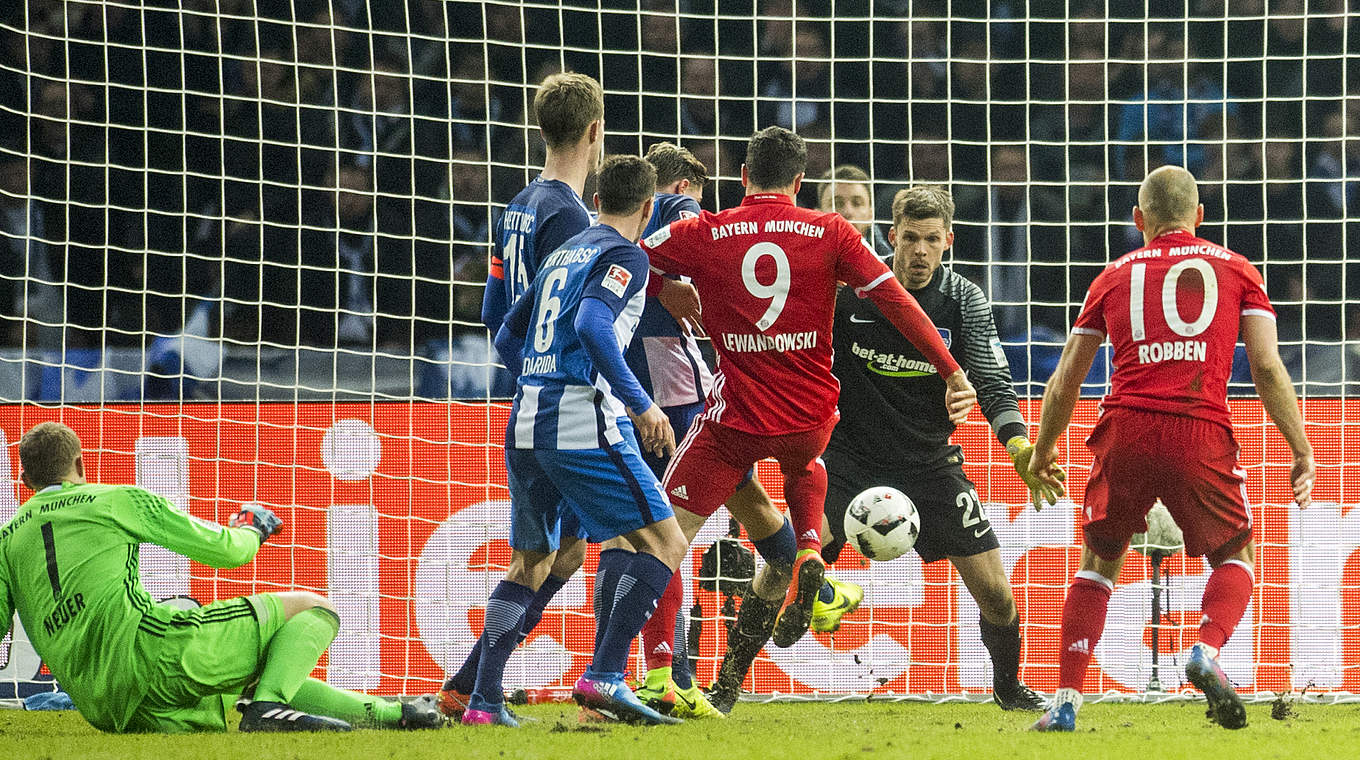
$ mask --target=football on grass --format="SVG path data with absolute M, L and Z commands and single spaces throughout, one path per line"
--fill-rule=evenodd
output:
M 891 487 L 879 486 L 865 490 L 852 500 L 845 515 L 843 524 L 848 543 L 869 559 L 879 561 L 892 560 L 907 552 L 914 546 L 920 531 L 920 518 L 914 503 L 902 492 Z

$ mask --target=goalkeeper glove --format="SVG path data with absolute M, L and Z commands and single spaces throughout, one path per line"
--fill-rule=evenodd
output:
M 272 511 L 258 504 L 244 504 L 240 511 L 231 517 L 228 526 L 245 528 L 259 534 L 261 545 L 271 536 L 280 530 L 283 522 Z
M 1007 442 L 1006 447 L 1017 473 L 1029 490 L 1031 501 L 1036 511 L 1041 511 L 1044 501 L 1056 506 L 1057 500 L 1066 494 L 1062 487 L 1054 487 L 1038 479 L 1030 470 L 1030 464 L 1033 453 L 1033 446 L 1025 436 L 1016 435 Z M 1053 465 L 1056 477 L 1060 482 L 1065 480 L 1065 473 L 1058 465 Z

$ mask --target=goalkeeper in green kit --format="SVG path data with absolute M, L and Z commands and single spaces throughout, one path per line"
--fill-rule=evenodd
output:
M 225 731 L 227 709 L 240 694 L 241 731 L 345 731 L 356 725 L 371 727 L 435 728 L 443 724 L 432 694 L 408 703 L 337 689 L 308 676 L 338 631 L 339 618 L 326 598 L 310 592 L 267 593 L 221 601 L 197 609 L 181 610 L 156 603 L 141 586 L 138 567 L 140 542 L 154 543 L 215 568 L 233 568 L 251 561 L 261 544 L 281 527 L 281 521 L 265 508 L 248 504 L 225 527 L 191 517 L 157 495 L 135 487 L 86 483 L 78 436 L 66 425 L 44 421 L 27 432 L 18 443 L 23 481 L 35 493 L 0 531 L 0 617 L 6 629 L 16 610 L 35 648 L 82 715 L 96 728 L 110 732 L 166 732 Z

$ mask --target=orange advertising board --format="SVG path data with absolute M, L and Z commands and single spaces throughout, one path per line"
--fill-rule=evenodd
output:
M 342 614 L 342 631 L 317 673 L 335 684 L 387 694 L 430 692 L 466 655 L 481 628 L 485 599 L 508 563 L 508 492 L 500 444 L 508 409 L 501 404 L 420 402 L 363 404 L 265 403 L 0 407 L 0 426 L 9 454 L 0 466 L 0 523 L 29 495 L 18 484 L 17 439 L 40 420 L 60 419 L 81 434 L 90 480 L 143 485 L 206 521 L 223 522 L 245 502 L 267 505 L 284 520 L 284 529 L 244 568 L 217 572 L 152 547 L 143 550 L 143 581 L 157 598 L 188 596 L 200 602 L 259 592 L 306 588 L 330 595 Z M 1360 503 L 1360 404 L 1325 398 L 1305 403 L 1305 417 L 1319 464 L 1315 507 L 1302 512 L 1288 502 L 1289 452 L 1255 400 L 1232 403 L 1258 541 L 1255 595 L 1243 627 L 1223 651 L 1224 667 L 1240 686 L 1256 691 L 1297 689 L 1360 691 L 1360 514 L 1349 507 Z M 832 571 L 866 587 L 866 602 L 833 634 L 813 634 L 785 651 L 767 647 L 746 687 L 761 692 L 954 693 L 987 690 L 991 667 L 977 635 L 977 609 L 946 562 L 923 566 L 914 555 L 873 565 L 847 550 Z M 1058 633 L 1062 601 L 1079 556 L 1080 504 L 1091 461 L 1083 441 L 1098 413 L 1094 402 L 1083 401 L 1063 449 L 1071 499 L 1035 513 L 1004 452 L 978 413 L 956 435 L 1003 548 L 1003 557 L 1020 608 L 1025 640 L 1022 676 L 1034 689 L 1056 689 Z M 589 579 L 578 577 L 564 588 L 506 672 L 507 686 L 571 684 L 588 663 L 593 633 Z M 1146 560 L 1130 559 L 1111 602 L 1107 634 L 1095 651 L 1086 690 L 1142 691 L 1151 673 L 1150 574 Z M 1185 651 L 1194 641 L 1207 566 L 1177 554 L 1164 563 L 1163 618 L 1157 632 L 1162 684 L 1176 688 Z M 698 662 L 700 681 L 712 679 L 725 642 L 718 595 L 689 582 L 686 595 L 704 612 Z M 42 679 L 34 662 L 12 656 L 0 671 L 0 698 Z M 728 528 L 718 515 L 701 535 L 683 569 L 694 571 L 704 548 Z M 758 474 L 776 499 L 782 496 L 776 468 L 764 462 Z M 1037 402 L 1028 402 L 1026 418 L 1037 419 Z

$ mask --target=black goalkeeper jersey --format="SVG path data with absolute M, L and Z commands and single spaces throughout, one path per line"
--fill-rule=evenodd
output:
M 871 300 L 858 298 L 851 288 L 842 288 L 836 300 L 833 372 L 841 384 L 839 409 L 842 416 L 827 447 L 851 456 L 866 465 L 895 469 L 933 470 L 963 463 L 961 447 L 948 443 L 955 426 L 949 421 L 944 402 L 946 386 L 929 361 L 885 318 Z M 991 307 L 980 287 L 941 265 L 925 287 L 911 292 L 940 331 L 942 338 L 977 390 L 979 405 L 1003 444 L 1010 436 L 1026 433 L 1009 369 L 994 323 Z

